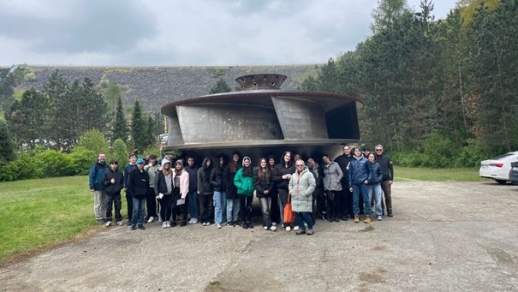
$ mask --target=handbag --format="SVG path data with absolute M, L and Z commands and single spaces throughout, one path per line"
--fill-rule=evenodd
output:
M 288 197 L 288 200 L 285 206 L 284 205 L 283 215 L 284 223 L 294 223 L 295 221 L 295 216 L 292 210 L 291 201 L 291 195 L 289 193 Z

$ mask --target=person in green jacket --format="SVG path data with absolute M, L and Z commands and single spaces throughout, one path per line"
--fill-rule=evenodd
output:
M 251 221 L 252 207 L 253 193 L 254 189 L 253 174 L 253 170 L 251 161 L 250 157 L 246 156 L 243 158 L 242 165 L 243 167 L 238 170 L 234 178 L 234 184 L 236 187 L 240 202 L 240 220 L 243 222 L 242 227 L 245 229 L 249 228 L 253 228 Z

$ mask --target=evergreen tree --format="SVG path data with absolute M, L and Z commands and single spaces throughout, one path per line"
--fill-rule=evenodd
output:
M 14 148 L 6 123 L 2 121 L 0 121 L 0 162 L 5 162 L 9 161 L 14 160 L 15 156 L 14 152 Z
M 124 142 L 128 141 L 127 140 L 128 133 L 128 129 L 125 116 L 122 102 L 122 98 L 119 96 L 117 103 L 116 113 L 115 118 L 113 129 L 113 139 L 115 140 L 120 139 Z
M 48 101 L 48 113 L 46 123 L 46 129 L 42 132 L 47 133 L 46 138 L 55 143 L 58 148 L 63 144 L 63 135 L 67 132 L 66 128 L 68 127 L 67 121 L 61 118 L 62 114 L 60 111 L 63 101 L 68 90 L 68 82 L 63 77 L 58 70 L 55 70 L 47 81 L 43 87 L 43 93 Z
M 216 84 L 210 89 L 210 94 L 213 94 L 227 92 L 231 92 L 232 90 L 225 80 L 224 81 L 221 77 Z
M 147 137 L 146 132 L 147 131 L 146 122 L 143 118 L 142 109 L 139 101 L 137 99 L 134 105 L 132 118 L 131 129 L 131 142 L 133 149 L 140 153 L 146 148 L 147 144 L 146 137 Z

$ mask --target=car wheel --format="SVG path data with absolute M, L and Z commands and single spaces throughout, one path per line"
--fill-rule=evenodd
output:
M 495 179 L 495 180 L 498 184 L 503 185 L 507 183 L 507 182 L 508 181 L 504 180 Z

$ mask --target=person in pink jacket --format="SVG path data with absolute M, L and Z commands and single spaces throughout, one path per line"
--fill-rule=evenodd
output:
M 175 168 L 173 172 L 173 181 L 174 183 L 172 209 L 172 217 L 175 221 L 179 211 L 181 211 L 183 217 L 182 220 L 179 220 L 180 224 L 180 228 L 187 225 L 187 213 L 188 213 L 186 201 L 187 196 L 189 192 L 189 173 L 184 170 L 183 161 L 179 159 L 175 163 Z

